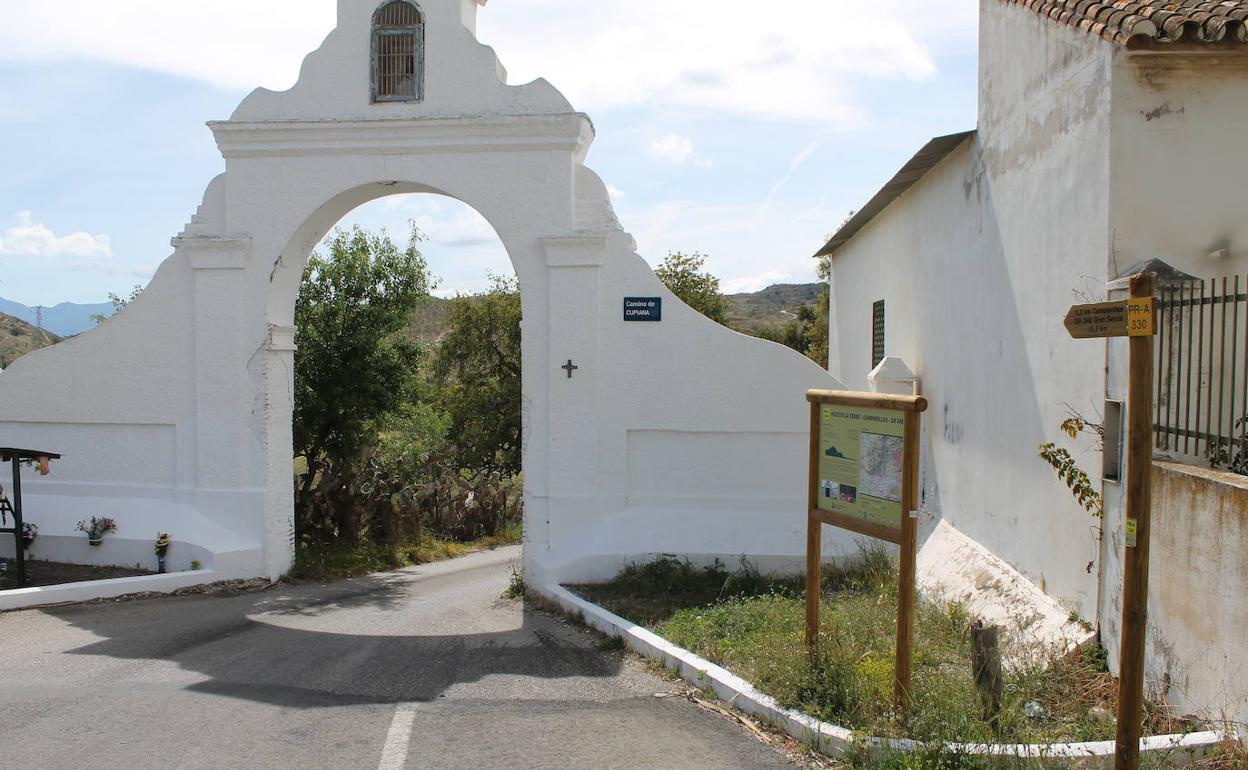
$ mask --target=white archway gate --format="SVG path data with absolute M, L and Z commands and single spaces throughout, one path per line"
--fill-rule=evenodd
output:
M 21 360 L 0 377 L 0 428 L 10 445 L 29 444 L 66 454 L 56 476 L 29 487 L 28 517 L 41 521 L 40 544 L 52 557 L 132 563 L 159 530 L 175 536 L 173 568 L 197 558 L 212 579 L 280 575 L 290 567 L 292 502 L 291 411 L 295 299 L 309 252 L 341 217 L 367 200 L 401 192 L 438 192 L 470 204 L 493 225 L 511 257 L 522 289 L 526 567 L 529 582 L 606 577 L 626 561 L 664 552 L 722 558 L 749 555 L 763 566 L 800 563 L 804 545 L 806 388 L 836 386 L 826 372 L 788 349 L 731 332 L 682 305 L 656 278 L 614 216 L 604 184 L 583 164 L 594 130 L 546 81 L 508 87 L 494 53 L 473 38 L 478 0 L 420 0 L 425 25 L 424 100 L 373 104 L 370 87 L 371 27 L 376 0 L 339 0 L 339 26 L 305 62 L 299 82 L 288 92 L 255 91 L 227 121 L 210 125 L 227 164 L 146 292 L 126 311 L 90 333 Z M 71 529 L 78 518 L 110 514 L 122 525 L 110 556 L 90 551 Z M 647 324 L 625 321 L 624 297 L 661 297 L 662 321 Z M 570 378 L 561 367 L 570 360 L 578 367 Z

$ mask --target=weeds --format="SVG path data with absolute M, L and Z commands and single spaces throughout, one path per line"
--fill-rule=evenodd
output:
M 627 647 L 624 639 L 619 636 L 608 636 L 599 641 L 596 646 L 598 650 L 605 652 L 617 652 L 624 651 Z
M 527 591 L 522 566 L 518 564 L 513 564 L 511 568 L 511 573 L 508 588 L 506 593 L 510 598 L 517 599 L 521 599 L 525 598 Z
M 1243 742 L 1234 739 L 1228 738 L 1211 751 L 1207 756 L 1191 765 L 1195 770 L 1248 770 L 1248 746 Z
M 940 744 L 1008 741 L 1023 743 L 1112 739 L 1117 686 L 1107 668 L 1104 650 L 1094 646 L 1066 658 L 1016 647 L 1011 657 L 1021 662 L 1007 669 L 998 728 L 983 720 L 971 672 L 970 645 L 965 632 L 973 619 L 959 603 L 924 602 L 916 610 L 912 708 L 898 715 L 892 706 L 897 596 L 896 565 L 884 550 L 868 550 L 850 567 L 825 572 L 818 654 L 812 657 L 804 644 L 804 594 L 802 580 L 766 578 L 748 565 L 732 574 L 719 561 L 703 569 L 670 557 L 645 565 L 630 565 L 610 584 L 575 587 L 582 595 L 745 678 L 784 705 L 874 736 L 906 736 Z M 969 769 L 1008 766 L 946 751 L 927 751 L 888 760 L 891 768 Z M 1170 719 L 1161 708 L 1142 715 L 1147 733 L 1182 732 L 1194 726 Z
M 521 542 L 521 529 L 519 523 L 501 530 L 494 535 L 469 542 L 452 542 L 425 535 L 417 542 L 409 542 L 396 546 L 380 544 L 367 537 L 353 543 L 340 541 L 328 544 L 305 542 L 298 545 L 294 566 L 288 576 L 301 580 L 334 580 L 396 569 L 406 566 L 441 561 L 479 551 L 515 544 Z

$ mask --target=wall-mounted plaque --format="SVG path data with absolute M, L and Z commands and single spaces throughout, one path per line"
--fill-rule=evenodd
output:
M 625 297 L 624 302 L 624 320 L 631 322 L 658 322 L 662 320 L 662 297 Z

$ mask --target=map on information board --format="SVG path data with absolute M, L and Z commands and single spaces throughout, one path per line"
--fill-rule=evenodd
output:
M 902 495 L 905 415 L 899 411 L 842 406 L 822 405 L 820 409 L 819 508 L 899 530 L 902 523 L 901 499 Z

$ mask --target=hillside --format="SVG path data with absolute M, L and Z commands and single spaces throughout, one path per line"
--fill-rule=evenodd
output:
M 97 323 L 91 319 L 93 315 L 111 316 L 116 310 L 111 302 L 89 304 L 67 303 L 43 308 L 43 328 L 61 337 L 73 336 L 94 327 Z M 0 314 L 6 314 L 32 325 L 36 324 L 36 309 L 27 305 L 0 297 Z
M 436 342 L 445 334 L 449 327 L 449 314 L 450 300 L 435 297 L 431 297 L 429 301 L 422 304 L 412 318 L 406 330 L 409 337 L 417 341 L 430 344 Z
M 753 334 L 763 327 L 781 327 L 790 321 L 795 320 L 797 309 L 804 305 L 816 303 L 823 287 L 821 283 L 803 284 L 776 284 L 754 293 L 728 295 L 730 305 L 727 315 L 727 326 L 745 334 Z
M 50 317 L 58 318 L 62 328 L 72 330 L 58 335 L 46 330 L 41 333 L 24 319 L 27 314 L 33 320 L 34 309 L 0 298 L 0 311 L 9 308 L 18 308 L 22 316 L 0 313 L 0 367 L 6 367 L 23 354 L 52 344 L 95 325 L 93 321 L 83 320 L 89 312 L 111 314 L 113 307 L 110 303 L 99 305 L 77 305 L 66 303 L 44 310 L 45 327 Z M 755 334 L 764 327 L 780 328 L 793 319 L 799 307 L 817 301 L 822 284 L 775 284 L 758 292 L 727 295 L 730 303 L 726 324 L 734 330 L 748 334 Z M 426 343 L 437 342 L 448 331 L 450 300 L 434 297 L 422 305 L 410 322 L 407 332 L 412 339 Z
M 30 352 L 50 346 L 59 342 L 62 338 L 45 330 L 42 331 L 18 318 L 0 312 L 0 369 L 8 368 L 13 361 Z
M 803 305 L 815 303 L 823 286 L 819 283 L 804 284 L 775 284 L 758 292 L 728 295 L 730 305 L 727 315 L 727 327 L 746 334 L 755 334 L 763 327 L 778 328 L 795 319 L 797 310 Z M 423 343 L 433 343 L 440 339 L 448 329 L 449 300 L 434 297 L 420 307 L 408 327 L 407 332 L 410 337 Z

